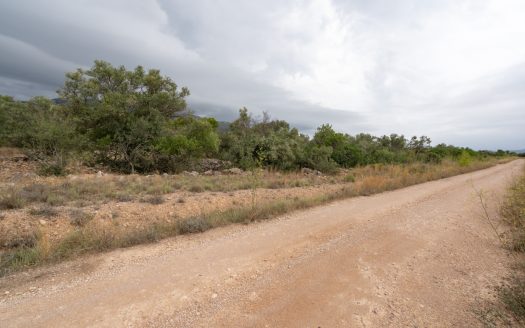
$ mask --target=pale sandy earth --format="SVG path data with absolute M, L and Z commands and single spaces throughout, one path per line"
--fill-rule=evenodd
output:
M 512 260 L 500 245 L 483 216 L 474 188 L 483 190 L 492 216 L 496 218 L 497 206 L 509 182 L 519 174 L 524 161 L 520 160 L 479 171 L 367 197 L 358 197 L 286 215 L 274 220 L 247 225 L 236 225 L 190 236 L 181 236 L 155 244 L 110 252 L 47 268 L 42 268 L 0 279 L 0 327 L 144 327 L 435 327 L 465 327 L 482 326 L 475 311 L 479 305 L 495 299 L 495 288 L 508 273 Z

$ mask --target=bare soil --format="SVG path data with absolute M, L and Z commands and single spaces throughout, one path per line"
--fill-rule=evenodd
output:
M 494 288 L 507 276 L 512 260 L 501 246 L 484 217 L 475 190 L 483 189 L 492 217 L 497 218 L 496 209 L 507 185 L 519 172 L 525 162 L 518 160 L 484 170 L 366 197 L 357 197 L 250 225 L 236 225 L 212 230 L 202 234 L 180 236 L 152 245 L 141 246 L 88 257 L 51 267 L 44 267 L 0 279 L 0 321 L 4 327 L 68 327 L 77 326 L 128 327 L 360 327 L 453 326 L 464 327 L 483 326 L 476 310 L 496 298 Z M 146 216 L 151 207 L 138 209 Z M 285 194 L 274 194 L 280 197 L 290 197 Z

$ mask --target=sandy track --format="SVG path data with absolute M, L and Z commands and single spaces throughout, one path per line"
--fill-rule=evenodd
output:
M 473 187 L 483 190 L 493 211 L 511 179 L 518 174 L 524 162 L 520 160 L 480 171 L 368 197 L 353 198 L 252 225 L 221 228 L 198 235 L 177 237 L 157 244 L 116 251 L 0 279 L 0 321 L 2 327 L 142 326 L 207 327 L 280 327 L 417 326 L 480 326 L 474 311 L 484 301 L 493 299 L 493 288 L 507 273 L 511 261 L 500 247 L 483 217 Z

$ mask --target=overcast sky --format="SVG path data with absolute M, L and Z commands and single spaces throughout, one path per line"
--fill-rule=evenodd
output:
M 246 106 L 257 115 L 266 110 L 272 117 L 286 120 L 306 133 L 312 133 L 321 123 L 330 123 L 338 130 L 352 134 L 367 132 L 378 135 L 396 132 L 407 136 L 426 134 L 435 142 L 490 149 L 525 149 L 525 0 L 371 0 L 255 1 L 233 0 L 177 0 L 173 1 L 133 0 L 15 0 L 0 0 L 0 93 L 22 99 L 38 95 L 53 97 L 64 80 L 64 73 L 80 67 L 89 67 L 96 58 L 132 68 L 138 65 L 157 69 L 190 90 L 189 105 L 195 112 L 227 120 L 235 118 L 239 107 Z

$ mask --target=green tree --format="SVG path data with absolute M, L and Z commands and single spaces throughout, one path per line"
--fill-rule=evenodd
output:
M 125 66 L 113 67 L 109 62 L 95 61 L 94 66 L 88 70 L 79 69 L 71 73 L 67 73 L 64 87 L 59 92 L 60 96 L 67 101 L 67 107 L 75 118 L 78 132 L 85 135 L 90 142 L 90 146 L 95 152 L 99 160 L 117 169 L 127 169 L 132 172 L 136 170 L 145 171 L 154 169 L 154 153 L 156 141 L 160 138 L 166 121 L 171 119 L 186 108 L 185 97 L 189 96 L 189 90 L 185 88 L 180 88 L 168 77 L 162 76 L 158 70 L 150 70 L 146 72 L 140 65 L 132 71 L 126 70 Z

